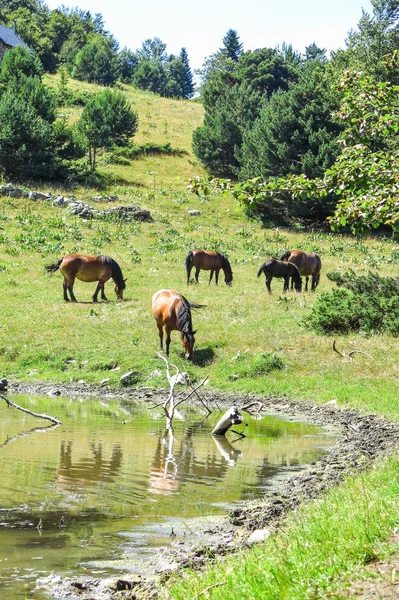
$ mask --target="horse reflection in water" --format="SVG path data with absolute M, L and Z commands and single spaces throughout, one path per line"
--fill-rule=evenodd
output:
M 149 482 L 149 491 L 154 494 L 162 495 L 166 495 L 179 489 L 178 466 L 173 453 L 173 446 L 175 438 L 171 429 L 169 429 L 166 437 L 166 431 L 164 438 L 159 437 L 154 458 L 151 464 Z
M 218 453 L 209 453 L 204 457 L 195 452 L 193 441 L 193 434 L 196 428 L 203 426 L 203 420 L 187 428 L 184 432 L 183 437 L 180 441 L 176 440 L 171 429 L 166 430 L 163 436 L 159 436 L 155 454 L 150 468 L 149 485 L 149 491 L 154 494 L 161 495 L 168 495 L 177 492 L 182 484 L 193 480 L 206 482 L 207 480 L 218 481 L 223 480 L 230 466 L 234 466 L 241 455 L 241 451 L 233 446 L 226 438 L 220 439 L 214 439 Z M 174 443 L 178 444 L 178 450 L 174 450 Z
M 74 462 L 72 457 L 73 441 L 61 441 L 60 460 L 57 477 L 59 487 L 69 492 L 76 491 L 76 487 L 83 488 L 89 488 L 97 486 L 100 482 L 108 482 L 113 481 L 118 474 L 122 464 L 123 455 L 121 447 L 119 443 L 114 443 L 109 461 L 103 457 L 103 449 L 101 441 L 97 446 L 94 442 L 90 442 L 89 446 L 92 457 L 85 456 L 81 456 Z

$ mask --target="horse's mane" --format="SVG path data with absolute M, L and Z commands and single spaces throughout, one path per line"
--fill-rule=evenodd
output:
M 217 252 L 218 256 L 221 258 L 222 264 L 222 268 L 225 274 L 225 277 L 231 279 L 232 281 L 233 277 L 231 266 L 229 261 L 227 257 L 223 254 L 219 252 Z
M 190 307 L 190 303 L 184 296 L 180 295 L 182 301 L 177 311 L 177 321 L 178 327 L 182 334 L 192 334 L 192 320 Z
M 288 251 L 284 253 L 279 260 L 283 261 L 287 261 L 289 259 L 291 252 L 292 251 Z
M 126 287 L 125 281 L 124 281 L 121 269 L 118 263 L 112 258 L 104 255 L 101 255 L 96 258 L 101 259 L 103 263 L 110 265 L 112 270 L 112 278 L 119 289 L 124 290 Z

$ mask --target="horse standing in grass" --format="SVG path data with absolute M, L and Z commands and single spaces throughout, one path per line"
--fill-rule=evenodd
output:
M 311 291 L 315 291 L 320 279 L 321 261 L 320 257 L 315 252 L 308 253 L 298 250 L 293 250 L 285 253 L 280 260 L 289 262 L 297 266 L 300 276 L 306 276 L 305 291 L 308 291 L 308 287 L 309 277 L 312 276 Z
M 56 263 L 45 267 L 47 271 L 53 273 L 59 269 L 64 276 L 63 289 L 65 302 L 69 302 L 68 291 L 72 302 L 77 302 L 73 289 L 74 283 L 76 278 L 85 282 L 93 282 L 98 281 L 98 285 L 92 298 L 94 302 L 98 302 L 97 298 L 99 291 L 101 294 L 101 299 L 107 301 L 104 291 L 104 285 L 111 277 L 115 283 L 115 292 L 118 299 L 123 299 L 123 292 L 126 286 L 123 277 L 121 269 L 117 262 L 112 258 L 103 255 L 95 256 L 91 256 L 79 254 L 71 254 L 62 258 Z
M 194 335 L 197 331 L 193 331 L 192 326 L 191 308 L 202 308 L 204 305 L 197 304 L 189 301 L 175 290 L 171 289 L 162 289 L 153 294 L 152 300 L 152 312 L 157 324 L 159 334 L 161 351 L 163 348 L 163 327 L 165 327 L 166 339 L 166 355 L 169 356 L 169 348 L 171 339 L 170 335 L 172 330 L 177 330 L 181 332 L 182 345 L 184 349 L 186 358 L 191 360 L 193 353 L 193 349 L 195 341 Z
M 189 281 L 192 268 L 196 267 L 195 278 L 197 284 L 200 270 L 211 270 L 210 274 L 209 285 L 211 282 L 214 273 L 215 275 L 215 283 L 218 284 L 219 273 L 222 268 L 224 273 L 226 285 L 230 286 L 232 284 L 233 276 L 231 266 L 226 256 L 219 252 L 215 251 L 207 251 L 196 249 L 191 251 L 187 254 L 186 259 L 187 285 L 189 285 Z
M 302 287 L 302 281 L 297 267 L 293 263 L 285 262 L 275 259 L 271 259 L 260 266 L 257 276 L 259 277 L 263 271 L 266 278 L 266 284 L 269 294 L 271 294 L 271 282 L 273 277 L 284 278 L 284 282 L 283 293 L 289 289 L 289 281 L 291 277 L 297 291 L 300 292 Z

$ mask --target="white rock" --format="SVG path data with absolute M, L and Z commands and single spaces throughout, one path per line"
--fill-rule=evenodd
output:
M 250 545 L 263 542 L 267 540 L 271 534 L 270 530 L 266 529 L 257 529 L 252 532 L 247 541 L 248 544 Z

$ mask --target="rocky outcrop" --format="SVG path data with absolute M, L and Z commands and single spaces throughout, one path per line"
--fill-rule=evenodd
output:
M 143 209 L 139 206 L 133 205 L 114 207 L 102 210 L 96 209 L 87 203 L 77 199 L 73 196 L 53 195 L 50 193 L 35 191 L 30 191 L 10 184 L 0 186 L 0 196 L 19 198 L 27 198 L 33 201 L 44 201 L 49 202 L 54 206 L 62 208 L 68 207 L 71 213 L 83 219 L 105 219 L 112 217 L 125 221 L 144 221 L 148 222 L 153 220 L 150 211 Z M 97 204 L 114 202 L 118 200 L 118 196 L 111 195 L 109 196 L 95 196 L 91 199 Z

